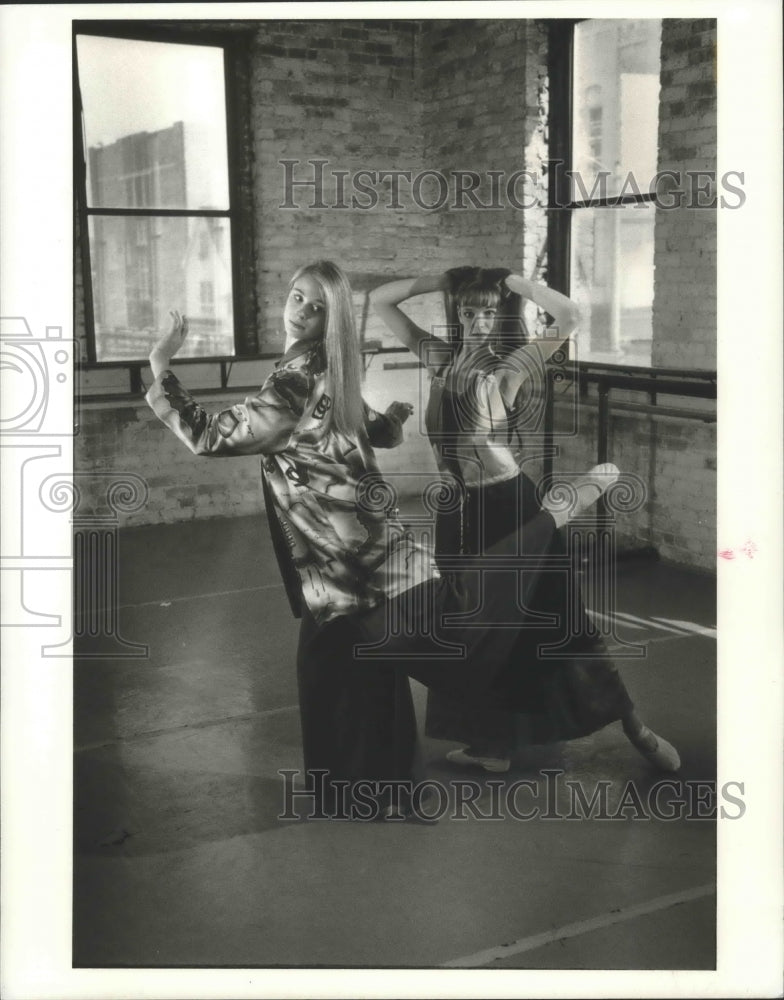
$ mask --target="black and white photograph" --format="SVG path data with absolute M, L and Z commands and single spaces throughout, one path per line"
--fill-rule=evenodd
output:
M 112 4 L 4 8 L 2 316 L 3 606 L 3 994 L 10 997 L 430 996 L 775 996 L 781 993 L 781 13 L 775 3 L 556 3 Z

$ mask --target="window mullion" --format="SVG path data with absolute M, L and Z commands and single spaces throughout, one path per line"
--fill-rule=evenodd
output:
M 80 30 L 77 24 L 73 35 L 74 73 L 74 167 L 77 219 L 82 260 L 84 317 L 88 364 L 135 363 L 146 354 L 169 295 L 192 316 L 192 350 L 206 361 L 217 354 L 255 354 L 255 345 L 248 345 L 243 311 L 242 279 L 250 261 L 243 265 L 238 234 L 245 201 L 237 195 L 237 172 L 243 160 L 235 115 L 248 112 L 232 107 L 234 60 L 244 44 L 223 33 L 189 35 L 175 30 L 158 33 L 156 25 L 123 25 L 121 31 Z M 111 44 L 126 46 L 144 60 L 190 65 L 194 60 L 213 74 L 214 115 L 201 117 L 175 89 L 171 94 L 173 112 L 162 123 L 150 116 L 131 117 L 125 131 L 108 128 L 106 111 L 111 109 L 111 87 L 102 87 L 101 67 L 111 55 Z M 205 139 L 220 125 L 220 102 L 225 108 L 226 145 Z M 143 87 L 137 96 L 139 110 L 153 106 Z M 190 56 L 190 44 L 214 50 Z M 211 153 L 206 163 L 200 157 L 201 149 Z M 82 35 L 91 35 L 93 40 L 83 46 Z M 180 207 L 218 204 L 220 208 Z M 147 44 L 162 42 L 166 51 Z
M 562 20 L 551 23 L 549 35 L 549 136 L 548 203 L 548 282 L 551 287 L 568 295 L 570 290 L 569 271 L 571 212 L 568 206 L 571 199 L 567 170 L 571 169 L 572 155 L 571 140 L 572 96 L 572 54 L 574 21 Z
M 623 207 L 626 205 L 631 205 L 648 204 L 657 200 L 657 196 L 654 192 L 649 192 L 638 195 L 626 195 L 618 197 L 608 197 L 572 202 L 565 206 L 569 210 L 576 210 L 586 208 L 606 208 Z
M 73 171 L 75 198 L 74 214 L 78 232 L 78 241 L 81 271 L 81 290 L 83 317 L 86 339 L 86 362 L 96 364 L 97 356 L 91 265 L 91 260 L 87 208 L 87 147 L 82 98 L 79 80 L 76 41 L 74 33 L 72 45 L 73 133 L 78 142 L 74 141 Z M 74 330 L 77 330 L 77 318 L 74 314 Z M 76 310 L 76 296 L 74 296 L 74 313 Z
M 655 208 L 660 204 L 657 193 L 651 190 L 657 169 L 658 105 L 660 62 L 660 21 L 656 19 L 591 18 L 556 34 L 551 63 L 556 100 L 565 102 L 569 112 L 555 116 L 551 124 L 553 144 L 560 160 L 561 183 L 553 186 L 558 201 L 550 206 L 555 240 L 552 256 L 564 274 L 556 273 L 561 289 L 579 304 L 584 318 L 580 352 L 590 360 L 605 362 L 619 360 L 645 365 L 651 360 Z
M 231 210 L 205 209 L 174 209 L 152 208 L 121 208 L 99 207 L 87 207 L 86 212 L 87 216 L 140 217 L 180 217 L 203 218 L 224 218 L 231 219 Z

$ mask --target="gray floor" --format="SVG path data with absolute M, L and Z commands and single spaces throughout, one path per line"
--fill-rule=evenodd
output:
M 149 646 L 147 657 L 89 658 L 77 662 L 75 692 L 75 845 L 74 964 L 78 966 L 443 966 L 550 969 L 709 969 L 715 967 L 715 825 L 699 796 L 715 778 L 715 580 L 649 561 L 620 563 L 618 640 L 646 643 L 646 657 L 619 661 L 627 684 L 648 723 L 678 746 L 684 763 L 675 785 L 661 789 L 660 801 L 677 815 L 673 820 L 635 817 L 635 794 L 647 804 L 661 776 L 626 742 L 617 724 L 583 741 L 526 751 L 497 787 L 502 796 L 512 783 L 527 778 L 543 802 L 545 781 L 557 783 L 556 811 L 567 816 L 574 800 L 567 781 L 579 782 L 588 796 L 607 780 L 607 817 L 580 820 L 443 818 L 437 825 L 282 821 L 283 785 L 277 769 L 301 767 L 294 661 L 297 627 L 289 612 L 263 519 L 239 518 L 125 530 L 120 536 L 120 632 L 125 640 Z M 451 744 L 424 740 L 428 775 L 447 783 L 486 775 L 469 773 L 443 760 Z M 530 786 L 515 800 L 523 810 L 534 800 Z M 489 787 L 476 804 L 481 813 L 491 812 Z M 424 706 L 424 690 L 414 685 L 418 711 Z

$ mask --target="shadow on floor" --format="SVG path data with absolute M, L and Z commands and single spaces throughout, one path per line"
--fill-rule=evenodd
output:
M 703 813 L 716 777 L 715 696 L 715 587 L 712 578 L 659 564 L 620 563 L 618 637 L 645 645 L 645 657 L 619 661 L 626 683 L 649 724 L 679 746 L 684 769 L 667 787 L 614 725 L 582 741 L 525 750 L 505 776 L 463 770 L 443 759 L 451 744 L 424 740 L 427 774 L 449 790 L 448 808 L 438 825 L 286 821 L 279 818 L 285 800 L 280 770 L 302 767 L 293 664 L 297 630 L 282 589 L 263 518 L 240 518 L 126 530 L 121 535 L 120 632 L 126 640 L 148 645 L 149 656 L 139 659 L 82 659 L 75 666 L 75 770 L 74 961 L 77 966 L 314 966 L 435 967 L 464 960 L 489 968 L 709 969 L 715 966 L 715 822 Z M 469 779 L 481 787 L 472 812 L 461 807 Z M 426 693 L 413 685 L 420 718 Z M 597 794 L 601 813 L 582 806 Z M 493 794 L 502 804 L 500 817 L 493 815 Z

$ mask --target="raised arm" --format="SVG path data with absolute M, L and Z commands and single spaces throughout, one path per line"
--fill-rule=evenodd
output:
M 145 398 L 155 413 L 194 454 L 202 456 L 223 456 L 271 453 L 282 450 L 289 441 L 308 404 L 310 384 L 303 372 L 282 369 L 272 373 L 256 395 L 220 412 L 208 413 L 193 397 L 169 369 L 171 358 L 181 346 L 187 334 L 187 320 L 176 311 L 172 316 L 172 328 L 155 345 L 149 357 L 155 380 Z
M 431 339 L 432 335 L 413 322 L 399 307 L 400 303 L 414 296 L 448 289 L 448 275 L 442 274 L 435 276 L 426 276 L 398 280 L 384 284 L 370 292 L 370 303 L 374 310 L 404 345 L 415 354 L 420 355 L 422 341 Z
M 541 283 L 534 282 L 519 275 L 511 274 L 504 280 L 508 288 L 524 298 L 532 301 L 547 312 L 553 319 L 550 329 L 558 332 L 556 337 L 537 338 L 539 342 L 545 341 L 554 343 L 549 353 L 554 353 L 558 346 L 573 334 L 580 320 L 580 310 L 576 303 L 561 293 Z
M 501 369 L 499 389 L 510 407 L 522 384 L 556 352 L 568 338 L 573 337 L 580 320 L 580 310 L 576 303 L 561 293 L 543 284 L 534 282 L 519 275 L 511 274 L 505 280 L 507 287 L 524 299 L 528 299 L 546 311 L 553 319 L 546 336 L 537 338 L 507 356 Z
M 172 319 L 170 330 L 158 339 L 150 352 L 149 359 L 153 375 L 157 379 L 164 371 L 168 369 L 172 358 L 178 353 L 184 343 L 188 333 L 188 325 L 187 318 L 176 310 L 171 310 L 170 315 Z

